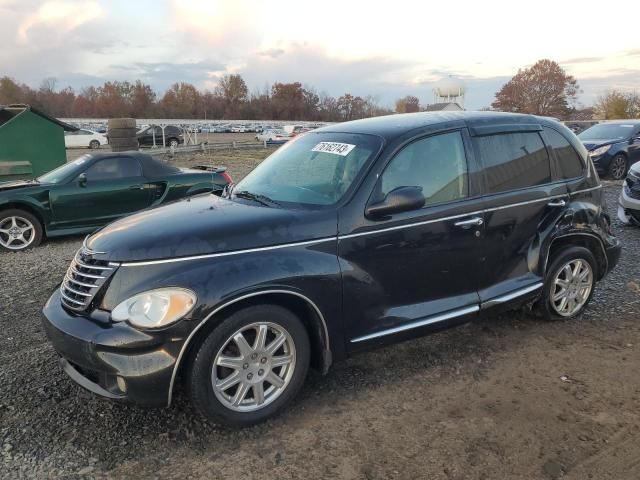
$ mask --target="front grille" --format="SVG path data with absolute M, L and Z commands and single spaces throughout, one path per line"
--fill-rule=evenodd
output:
M 65 275 L 65 277 L 60 288 L 62 298 L 62 302 L 66 307 L 75 311 L 84 311 L 90 306 L 99 290 L 113 274 L 118 266 L 116 263 L 93 259 L 85 253 L 85 248 L 81 248 L 75 256 Z

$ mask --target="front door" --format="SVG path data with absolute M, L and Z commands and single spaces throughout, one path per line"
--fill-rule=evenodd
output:
M 136 158 L 113 157 L 98 160 L 85 169 L 86 182 L 84 184 L 78 177 L 67 184 L 58 186 L 52 189 L 50 195 L 53 217 L 52 227 L 56 229 L 71 228 L 79 228 L 103 225 L 123 216 L 148 207 L 151 202 L 151 194 L 145 179 L 142 175 L 141 167 L 139 162 Z
M 464 129 L 416 139 L 404 147 L 393 157 L 379 177 L 369 202 L 384 199 L 389 192 L 404 185 L 421 187 L 426 200 L 423 208 L 373 220 L 346 231 L 347 226 L 341 225 L 338 248 L 343 275 L 345 329 L 350 351 L 372 343 L 384 343 L 415 335 L 427 329 L 435 329 L 469 319 L 478 311 L 477 276 L 480 266 L 480 256 L 476 248 L 483 234 L 482 201 L 469 181 L 470 164 L 465 150 Z

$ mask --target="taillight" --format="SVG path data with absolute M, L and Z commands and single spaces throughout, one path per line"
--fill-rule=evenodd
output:
M 229 184 L 233 183 L 232 176 L 225 171 L 221 173 L 222 178 L 224 179 L 227 184 Z

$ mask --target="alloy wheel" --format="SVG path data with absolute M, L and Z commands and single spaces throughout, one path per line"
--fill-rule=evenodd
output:
M 234 411 L 247 412 L 258 410 L 270 404 L 284 392 L 292 378 L 296 362 L 296 353 L 294 341 L 288 331 L 281 326 L 270 322 L 259 322 L 245 326 L 229 337 L 217 354 L 212 365 L 211 378 L 214 393 L 219 401 L 227 408 Z
M 582 259 L 572 259 L 561 268 L 556 275 L 553 282 L 551 301 L 552 306 L 558 315 L 565 317 L 571 316 L 577 313 L 585 304 L 589 298 L 593 286 L 594 278 L 592 269 L 589 263 Z
M 21 250 L 26 248 L 35 240 L 35 230 L 34 226 L 30 221 L 23 217 L 17 216 L 10 216 L 0 220 L 0 245 L 9 250 Z
M 619 180 L 623 178 L 626 172 L 626 159 L 622 156 L 619 155 L 612 159 L 610 170 L 611 177 L 616 180 Z

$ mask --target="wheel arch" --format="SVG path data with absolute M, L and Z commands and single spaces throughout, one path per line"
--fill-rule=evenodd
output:
M 239 296 L 218 306 L 201 321 L 188 336 L 176 360 L 169 387 L 167 405 L 171 404 L 174 387 L 177 376 L 190 362 L 196 348 L 222 320 L 237 311 L 257 304 L 271 304 L 283 307 L 295 314 L 302 322 L 309 335 L 311 347 L 311 365 L 323 373 L 327 372 L 332 362 L 332 358 L 327 323 L 319 307 L 307 296 L 295 291 L 280 289 L 267 290 L 254 292 Z
M 45 214 L 42 210 L 27 202 L 15 201 L 9 201 L 11 202 L 4 203 L 0 205 L 0 213 L 7 210 L 14 209 L 23 210 L 33 215 L 37 218 L 40 223 L 44 234 L 46 231 L 46 227 Z
M 608 267 L 608 262 L 604 245 L 601 239 L 595 234 L 584 232 L 572 232 L 557 237 L 552 240 L 548 249 L 544 265 L 544 271 L 546 276 L 546 270 L 552 258 L 565 248 L 572 246 L 580 246 L 588 249 L 595 256 L 597 263 L 597 269 L 596 276 L 597 280 L 603 278 L 607 271 Z

